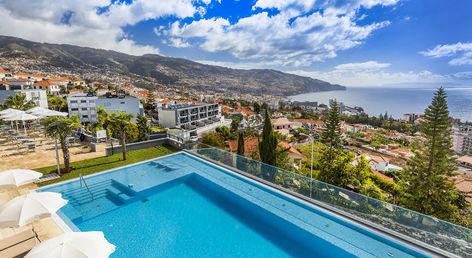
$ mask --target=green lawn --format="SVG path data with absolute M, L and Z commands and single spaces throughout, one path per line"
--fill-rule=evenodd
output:
M 72 162 L 71 165 L 74 169 L 69 173 L 65 174 L 60 178 L 42 183 L 38 186 L 42 186 L 67 180 L 78 177 L 81 173 L 83 176 L 91 174 L 123 166 L 158 157 L 167 155 L 175 152 L 179 150 L 171 146 L 159 146 L 145 149 L 130 151 L 127 154 L 127 160 L 122 160 L 122 153 L 118 153 L 111 156 L 97 158 L 75 162 Z M 57 166 L 50 166 L 42 168 L 36 170 L 45 174 L 57 172 Z

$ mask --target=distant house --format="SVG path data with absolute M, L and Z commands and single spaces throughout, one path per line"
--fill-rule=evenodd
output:
M 53 83 L 58 85 L 61 86 L 66 86 L 70 83 L 70 79 L 68 77 L 62 76 L 51 76 L 49 80 Z
M 60 93 L 61 87 L 57 84 L 52 81 L 48 80 L 40 80 L 42 81 L 37 81 L 32 84 L 32 88 L 34 89 L 41 90 L 46 90 L 47 94 L 52 95 L 59 95 Z
M 292 122 L 299 126 L 315 130 L 316 129 L 320 129 L 324 127 L 325 125 L 325 123 L 323 121 L 311 119 L 305 119 L 299 118 L 297 119 L 293 119 Z
M 460 191 L 466 194 L 467 196 L 466 198 L 467 202 L 472 203 L 472 179 L 470 178 L 462 178 L 454 182 L 455 187 Z
M 5 88 L 8 90 L 22 90 L 26 88 L 32 84 L 33 83 L 29 80 L 24 78 L 17 78 L 13 79 L 7 79 L 5 82 L 6 86 L 7 85 L 9 86 Z
M 245 139 L 244 145 L 245 153 L 246 156 L 254 157 L 254 156 L 258 155 L 258 149 L 259 139 L 256 137 L 253 137 Z M 238 144 L 238 140 L 229 140 L 227 144 L 228 144 L 229 150 L 232 152 L 237 152 Z
M 455 161 L 461 165 L 468 167 L 471 167 L 472 169 L 472 156 L 463 156 L 459 158 Z
M 75 86 L 86 86 L 86 82 L 84 80 L 80 79 L 75 79 L 70 82 L 70 83 Z
M 295 123 L 286 118 L 279 118 L 275 119 L 272 119 L 272 128 L 276 130 L 285 129 L 292 129 Z
M 9 77 L 12 77 L 12 75 L 10 71 L 4 69 L 0 69 L 0 80 L 2 80 Z
M 390 159 L 386 158 L 381 155 L 369 155 L 371 156 L 366 156 L 366 158 L 369 162 L 371 166 L 371 168 L 375 170 L 380 172 L 389 171 L 394 171 L 401 170 L 402 168 L 398 166 L 394 165 L 390 163 Z
M 301 161 L 306 157 L 301 153 L 294 147 L 287 142 L 283 141 L 278 143 L 278 146 L 286 150 L 289 158 L 292 163 L 297 165 L 298 166 L 299 166 Z
M 13 77 L 16 79 L 26 79 L 30 80 L 32 78 L 32 74 L 26 73 L 16 73 L 12 75 L 14 76 Z

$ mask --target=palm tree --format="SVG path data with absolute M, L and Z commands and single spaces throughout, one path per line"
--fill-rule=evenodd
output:
M 67 140 L 67 136 L 74 132 L 74 130 L 81 126 L 78 122 L 73 119 L 65 117 L 48 117 L 43 120 L 42 123 L 45 127 L 45 131 L 48 136 L 58 139 L 60 143 L 64 161 L 64 169 L 66 173 L 70 171 L 70 161 L 69 144 Z
M 48 98 L 49 106 L 54 110 L 59 111 L 63 111 L 67 109 L 67 103 L 65 99 L 61 97 L 56 96 L 52 96 Z
M 120 112 L 115 112 L 110 114 L 108 118 L 108 127 L 112 127 L 110 128 L 117 134 L 121 144 L 122 148 L 123 160 L 127 160 L 126 154 L 127 150 L 126 149 L 126 130 L 127 126 L 131 124 L 131 121 L 130 121 L 133 116 L 132 114 L 128 114 L 122 111 L 118 111 Z
M 26 99 L 26 95 L 20 94 L 15 94 L 17 95 L 9 96 L 9 97 L 5 99 L 4 104 L 7 108 L 11 108 L 21 110 L 27 110 L 35 106 L 35 104 L 32 100 L 28 100 Z

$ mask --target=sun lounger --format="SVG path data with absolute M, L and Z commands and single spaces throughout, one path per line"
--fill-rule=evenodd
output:
M 28 229 L 19 233 L 5 238 L 0 241 L 0 257 L 20 257 L 30 251 L 34 246 L 40 242 L 37 238 L 36 234 L 30 229 Z

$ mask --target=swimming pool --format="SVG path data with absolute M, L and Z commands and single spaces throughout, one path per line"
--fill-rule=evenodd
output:
M 107 239 L 118 247 L 112 257 L 313 257 L 427 257 L 424 253 L 344 220 L 326 211 L 267 187 L 186 153 L 178 153 L 169 156 L 87 177 L 85 181 L 75 180 L 42 188 L 39 191 L 50 191 L 62 193 L 69 202 L 60 212 L 60 216 L 72 230 L 90 231 L 95 230 L 103 231 Z

